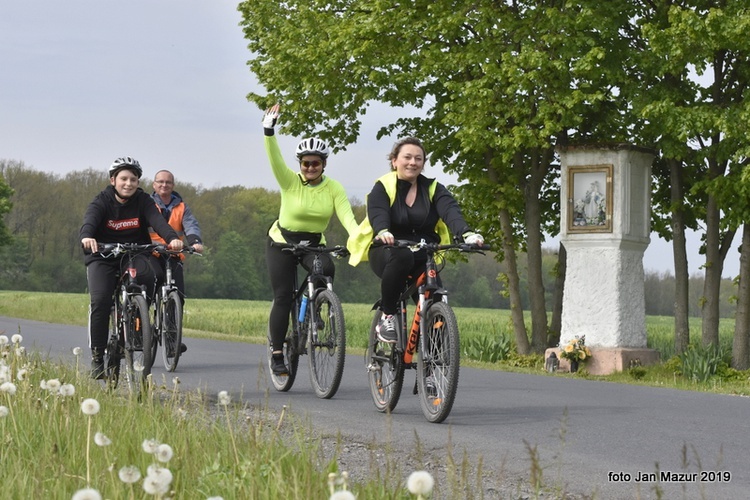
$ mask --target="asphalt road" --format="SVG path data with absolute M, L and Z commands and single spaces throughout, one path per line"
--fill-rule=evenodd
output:
M 264 346 L 188 338 L 189 350 L 181 358 L 176 374 L 167 374 L 157 360 L 154 370 L 155 378 L 179 376 L 183 389 L 202 388 L 209 395 L 227 389 L 233 398 L 278 409 L 285 405 L 293 412 L 308 414 L 314 425 L 327 432 L 341 431 L 343 437 L 365 442 L 420 443 L 426 450 L 442 450 L 450 443 L 460 459 L 465 448 L 472 459 L 482 456 L 484 470 L 501 470 L 507 477 L 529 477 L 530 459 L 529 448 L 535 448 L 544 473 L 544 484 L 564 482 L 569 492 L 585 495 L 596 491 L 596 498 L 607 499 L 657 498 L 653 481 L 644 475 L 668 472 L 670 480 L 658 483 L 664 498 L 738 499 L 750 498 L 750 398 L 608 383 L 558 376 L 530 375 L 462 368 L 457 399 L 449 418 L 441 424 L 430 424 L 423 418 L 417 397 L 410 394 L 414 373 L 407 371 L 404 392 L 395 412 L 390 416 L 376 412 L 370 398 L 362 356 L 348 355 L 342 385 L 333 400 L 316 399 L 307 376 L 307 359 L 302 357 L 296 385 L 287 393 L 276 393 L 267 378 Z M 86 347 L 86 328 L 0 317 L 0 330 L 9 336 L 21 332 L 26 348 L 42 351 L 54 359 L 72 360 L 71 349 L 76 346 Z

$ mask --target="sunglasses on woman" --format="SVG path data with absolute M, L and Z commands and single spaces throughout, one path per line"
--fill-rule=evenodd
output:
M 305 167 L 306 168 L 316 168 L 322 165 L 322 163 L 320 160 L 316 160 L 308 161 L 304 160 L 306 161 L 301 161 L 301 165 Z

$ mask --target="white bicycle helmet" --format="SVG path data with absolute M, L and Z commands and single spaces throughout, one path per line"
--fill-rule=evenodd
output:
M 296 149 L 296 155 L 299 160 L 306 155 L 315 155 L 319 156 L 323 159 L 327 159 L 330 153 L 328 145 L 323 141 L 317 138 L 312 137 L 301 140 Z
M 113 162 L 109 168 L 109 176 L 113 177 L 121 170 L 126 168 L 135 172 L 138 178 L 140 179 L 143 172 L 141 167 L 138 161 L 131 157 L 127 156 L 118 158 Z

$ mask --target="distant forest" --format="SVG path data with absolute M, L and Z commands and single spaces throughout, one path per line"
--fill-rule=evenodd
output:
M 40 172 L 17 161 L 0 160 L 0 174 L 13 190 L 11 211 L 3 217 L 12 240 L 0 248 L 0 289 L 57 292 L 86 292 L 85 269 L 78 234 L 86 206 L 109 182 L 106 171 L 90 169 L 72 172 L 64 176 Z M 178 171 L 176 189 L 189 205 L 200 223 L 206 250 L 203 257 L 189 257 L 186 261 L 186 287 L 188 297 L 257 300 L 271 300 L 263 249 L 267 230 L 278 214 L 280 199 L 278 191 L 236 185 L 209 189 L 179 182 Z M 508 309 L 510 303 L 503 284 L 504 266 L 490 251 L 487 256 L 473 255 L 466 261 L 448 262 L 441 276 L 455 306 Z M 336 290 L 344 302 L 373 303 L 379 295 L 379 283 L 366 262 L 355 268 L 343 260 L 337 263 Z M 674 311 L 674 277 L 669 273 L 647 272 L 645 278 L 646 310 L 647 315 L 672 316 Z M 549 249 L 544 254 L 543 265 L 547 310 L 551 310 L 557 264 L 557 252 Z M 721 286 L 721 317 L 733 317 L 735 288 L 731 280 L 724 279 Z M 699 316 L 703 279 L 701 274 L 690 278 L 690 316 Z M 325 235 L 329 244 L 346 244 L 346 233 L 335 216 Z M 357 220 L 361 220 L 365 211 L 361 202 L 355 201 L 353 207 Z M 150 194 L 152 179 L 144 177 L 140 186 Z M 523 308 L 528 309 L 527 287 L 523 285 Z M 526 273 L 522 256 L 521 279 L 526 284 Z

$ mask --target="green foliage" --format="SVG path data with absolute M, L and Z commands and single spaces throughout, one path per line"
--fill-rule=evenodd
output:
M 504 335 L 498 337 L 484 336 L 479 337 L 475 336 L 467 339 L 462 342 L 463 355 L 471 359 L 482 362 L 495 363 L 499 361 L 506 360 L 512 351 L 513 347 L 511 339 Z
M 8 213 L 9 213 L 12 207 L 11 197 L 13 193 L 13 189 L 7 184 L 3 174 L 4 167 L 1 161 L 0 163 L 0 247 L 4 246 L 10 243 L 11 238 L 3 216 Z
M 719 344 L 710 344 L 707 346 L 696 346 L 692 345 L 684 352 L 679 356 L 681 363 L 681 372 L 683 376 L 693 381 L 702 383 L 708 381 L 717 371 L 722 364 L 727 365 L 725 360 L 726 354 Z
M 536 354 L 522 355 L 513 350 L 510 353 L 505 362 L 508 366 L 519 368 L 529 368 L 538 370 L 543 368 L 544 364 L 544 359 L 543 355 Z
M 627 369 L 628 373 L 632 378 L 636 380 L 640 380 L 644 378 L 647 372 L 646 368 L 645 368 L 641 366 L 634 366 Z

